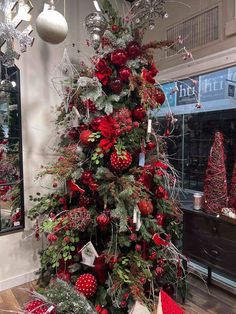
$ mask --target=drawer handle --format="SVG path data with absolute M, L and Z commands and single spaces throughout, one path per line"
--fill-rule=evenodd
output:
M 215 226 L 212 228 L 213 232 L 217 232 L 217 228 Z
M 216 256 L 219 256 L 219 252 L 216 250 L 211 250 L 211 253 Z

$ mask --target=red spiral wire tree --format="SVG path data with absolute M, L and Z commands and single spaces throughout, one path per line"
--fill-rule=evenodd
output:
M 210 153 L 207 166 L 204 187 L 204 210 L 209 213 L 220 213 L 223 207 L 227 207 L 227 184 L 225 162 L 225 158 L 223 142 L 223 134 L 217 130 L 214 137 L 214 141 Z
M 235 162 L 232 176 L 230 188 L 229 195 L 229 207 L 233 208 L 236 213 L 236 162 Z

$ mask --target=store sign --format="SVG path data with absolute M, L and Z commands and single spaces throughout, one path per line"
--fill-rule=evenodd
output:
M 183 105 L 193 104 L 191 103 L 197 102 L 198 92 L 198 83 L 199 85 L 198 77 L 194 77 L 192 78 L 191 78 L 180 81 L 177 82 L 178 91 L 177 94 L 177 101 L 176 105 L 178 106 Z
M 200 101 L 203 102 L 226 98 L 226 79 L 228 76 L 228 69 L 224 69 L 219 71 L 200 76 L 200 88 L 199 93 L 200 97 Z
M 186 114 L 192 112 L 210 111 L 231 109 L 236 107 L 236 66 L 234 67 L 228 68 L 205 74 L 184 79 L 180 81 L 167 83 L 162 85 L 167 100 L 161 108 L 160 115 L 164 115 L 168 112 L 169 108 L 176 114 Z

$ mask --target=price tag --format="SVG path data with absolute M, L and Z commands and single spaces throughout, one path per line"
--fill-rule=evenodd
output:
M 152 131 L 152 119 L 148 119 L 148 124 L 147 133 L 149 133 L 149 135 Z
M 145 163 L 145 153 L 141 152 L 139 155 L 139 166 L 144 167 Z

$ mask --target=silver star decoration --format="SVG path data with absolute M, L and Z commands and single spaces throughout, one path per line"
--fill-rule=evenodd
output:
M 167 0 L 136 0 L 132 6 L 131 11 L 131 17 L 132 21 L 136 28 L 137 27 L 142 27 L 149 26 L 150 30 L 154 29 L 155 25 L 155 19 L 159 17 L 166 18 L 168 17 L 167 13 L 165 10 L 164 5 L 166 1 Z
M 20 0 L 3 0 L 0 5 L 0 9 L 4 14 L 5 21 L 0 23 L 0 50 L 4 46 L 6 47 L 4 53 L 2 50 L 1 53 L 0 59 L 4 66 L 10 67 L 14 66 L 14 60 L 19 59 L 20 55 L 14 48 L 14 39 L 18 40 L 20 48 L 20 52 L 22 53 L 26 51 L 27 46 L 32 46 L 34 39 L 29 34 L 33 31 L 31 24 L 22 31 L 17 30 L 18 25 L 23 21 L 30 22 L 31 16 L 29 13 L 33 7 L 30 1 Z

